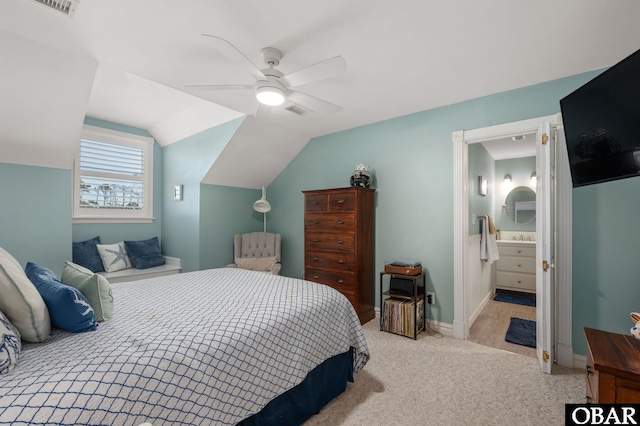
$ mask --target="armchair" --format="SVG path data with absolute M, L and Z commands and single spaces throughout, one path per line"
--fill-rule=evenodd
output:
M 235 267 L 266 272 L 277 275 L 279 275 L 281 268 L 281 235 L 277 234 L 261 232 L 250 232 L 252 233 L 236 234 L 234 237 L 234 264 L 228 265 L 230 267 Z

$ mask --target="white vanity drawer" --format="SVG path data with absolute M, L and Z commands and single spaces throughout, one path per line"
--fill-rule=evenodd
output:
M 536 279 L 535 275 L 510 272 L 504 272 L 500 271 L 496 273 L 496 288 L 535 293 L 536 289 Z
M 535 259 L 536 253 L 536 249 L 535 244 L 530 245 L 520 244 L 515 243 L 511 245 L 502 243 L 504 244 L 498 244 L 498 248 L 500 256 L 515 256 L 534 257 Z
M 515 257 L 507 256 L 503 257 L 501 252 L 500 258 L 497 262 L 496 270 L 501 271 L 508 271 L 515 272 L 528 273 L 535 274 L 535 258 L 529 257 Z

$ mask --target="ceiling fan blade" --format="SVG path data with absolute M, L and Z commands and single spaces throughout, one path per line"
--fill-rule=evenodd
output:
M 331 58 L 309 66 L 284 76 L 279 79 L 286 87 L 293 87 L 313 82 L 337 75 L 344 72 L 346 69 L 346 62 L 342 56 L 337 56 L 332 58 Z
M 296 91 L 289 91 L 288 99 L 297 104 L 301 106 L 314 112 L 322 113 L 327 114 L 336 113 L 342 110 L 342 107 L 336 105 L 331 103 L 309 95 Z
M 267 80 L 267 79 L 257 66 L 255 66 L 247 57 L 228 41 L 219 37 L 207 34 L 202 34 L 202 36 L 207 38 L 213 45 L 217 49 L 231 60 L 244 68 L 257 80 Z
M 255 85 L 188 85 L 184 86 L 185 90 L 194 91 L 207 91 L 228 90 L 246 90 L 251 89 L 251 90 L 255 89 Z

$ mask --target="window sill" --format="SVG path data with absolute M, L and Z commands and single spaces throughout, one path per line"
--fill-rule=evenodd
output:
M 156 219 L 153 217 L 127 218 L 106 217 L 72 217 L 72 224 L 93 224 L 102 223 L 111 224 L 122 223 L 120 224 L 129 223 L 152 223 Z

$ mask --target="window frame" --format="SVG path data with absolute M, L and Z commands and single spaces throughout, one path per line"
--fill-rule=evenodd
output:
M 154 219 L 153 214 L 153 155 L 154 139 L 152 138 L 84 124 L 82 129 L 74 160 L 73 175 L 73 189 L 72 223 L 152 223 Z M 86 139 L 141 149 L 143 154 L 143 208 L 138 210 L 132 209 L 89 209 L 80 207 L 80 159 L 81 139 Z

